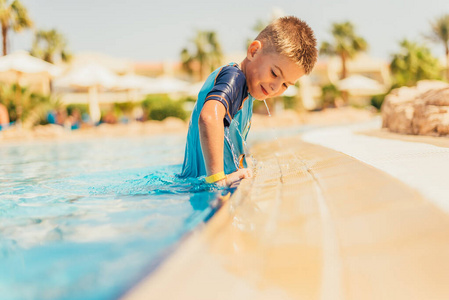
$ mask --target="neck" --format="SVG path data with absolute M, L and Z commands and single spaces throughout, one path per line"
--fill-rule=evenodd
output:
M 246 72 L 247 58 L 246 58 L 241 62 L 240 66 L 240 70 L 241 69 L 245 76 L 246 78 Z

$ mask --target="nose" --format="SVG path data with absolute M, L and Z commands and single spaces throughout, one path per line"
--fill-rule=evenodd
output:
M 277 80 L 273 82 L 270 85 L 271 91 L 272 89 L 273 94 L 275 94 L 279 91 L 282 84 L 281 80 Z

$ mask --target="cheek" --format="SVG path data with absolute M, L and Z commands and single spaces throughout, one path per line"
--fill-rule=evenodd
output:
M 252 72 L 250 77 L 248 79 L 250 89 L 251 88 L 253 88 L 258 85 L 259 80 L 260 82 L 257 72 L 253 71 L 255 72 Z
M 258 81 L 259 81 L 259 74 L 257 70 L 254 70 L 251 75 L 251 81 L 254 83 Z

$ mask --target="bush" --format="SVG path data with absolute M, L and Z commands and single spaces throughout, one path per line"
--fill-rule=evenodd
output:
M 89 114 L 89 108 L 88 104 L 69 104 L 66 106 L 67 114 L 70 115 L 74 112 L 73 111 L 77 110 L 79 111 L 81 115 Z
M 387 94 L 378 94 L 380 95 L 376 95 L 372 96 L 371 101 L 370 99 L 370 104 L 378 110 L 380 111 L 382 105 L 385 98 Z
M 168 95 L 160 94 L 162 95 L 148 95 L 142 103 L 142 105 L 149 119 L 154 120 L 163 120 L 168 117 L 175 117 L 184 120 L 187 118 L 187 114 L 183 107 L 183 100 L 175 101 L 168 97 Z
M 419 80 L 434 79 L 439 80 L 440 78 L 441 67 L 437 58 L 433 56 L 429 48 L 424 44 L 419 43 L 407 40 L 404 40 L 400 42 L 401 51 L 393 55 L 393 58 L 390 64 L 390 68 L 392 72 L 393 79 L 396 87 L 405 86 L 414 86 Z
M 383 103 L 386 96 L 391 93 L 392 90 L 398 88 L 398 86 L 394 85 L 390 87 L 385 93 L 372 96 L 371 101 L 370 99 L 370 104 L 378 110 L 380 111 Z
M 293 97 L 289 96 L 283 96 L 284 107 L 285 109 L 289 109 L 296 110 L 298 107 L 298 97 L 294 96 Z
M 330 107 L 334 107 L 335 105 L 335 100 L 339 97 L 341 96 L 341 92 L 338 89 L 334 84 L 329 84 L 322 86 L 322 94 L 321 99 L 323 108 Z
M 115 102 L 113 105 L 113 110 L 119 114 L 130 114 L 132 111 L 138 104 L 134 102 L 129 101 L 127 102 Z
M 2 86 L 0 90 L 0 101 L 7 107 L 11 122 L 17 122 L 19 117 L 26 128 L 39 124 L 47 124 L 47 113 L 52 110 L 61 108 L 62 104 L 60 100 L 50 95 L 44 95 L 36 93 L 31 93 L 27 87 L 22 87 L 17 84 Z

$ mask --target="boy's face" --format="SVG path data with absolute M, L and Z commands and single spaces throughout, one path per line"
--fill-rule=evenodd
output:
M 289 86 L 294 84 L 299 78 L 305 74 L 304 69 L 293 62 L 288 58 L 282 55 L 275 53 L 262 53 L 262 43 L 256 40 L 249 46 L 247 54 L 247 63 L 245 69 L 245 73 L 249 92 L 256 100 L 265 100 L 265 99 L 281 95 Z

